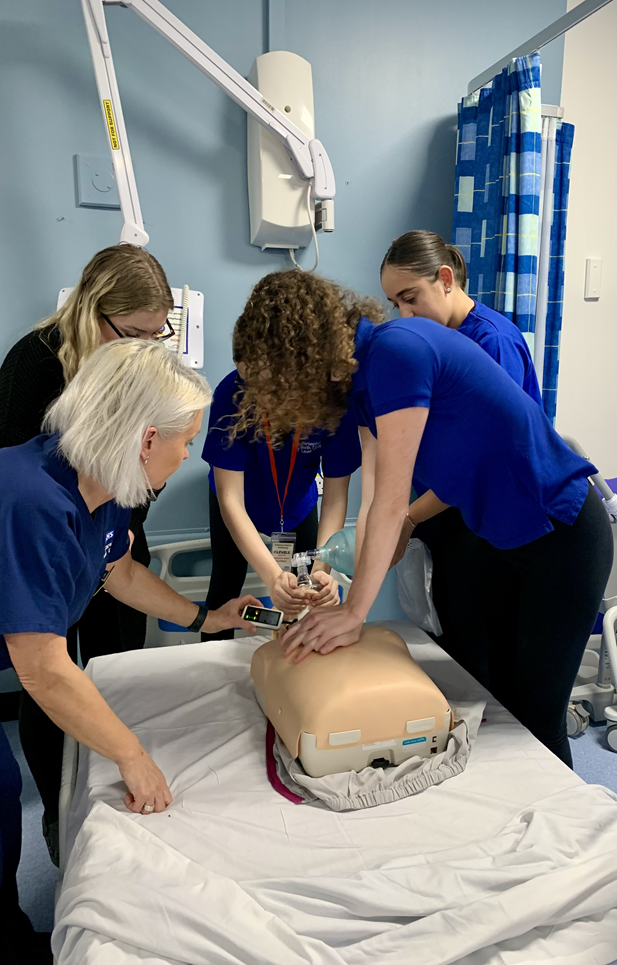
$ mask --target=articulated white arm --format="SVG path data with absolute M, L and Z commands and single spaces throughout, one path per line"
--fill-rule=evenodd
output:
M 309 138 L 282 113 L 275 108 L 244 78 L 219 56 L 157 0 L 82 0 L 82 4 L 100 98 L 107 129 L 124 222 L 121 240 L 144 246 L 148 240 L 143 225 L 105 20 L 104 5 L 121 5 L 132 9 L 223 90 L 248 113 L 252 115 L 283 143 L 300 176 L 311 183 L 311 195 L 318 200 L 331 200 L 335 193 L 334 173 L 327 154 L 320 141 Z
M 82 5 L 98 90 L 109 141 L 113 165 L 124 221 L 120 241 L 144 247 L 150 239 L 144 228 L 118 89 L 105 20 L 102 0 L 82 0 Z

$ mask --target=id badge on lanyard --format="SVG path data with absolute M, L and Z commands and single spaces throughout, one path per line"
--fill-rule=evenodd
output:
M 296 428 L 292 445 L 289 470 L 284 493 L 282 499 L 279 491 L 278 478 L 268 421 L 264 412 L 263 420 L 269 454 L 272 475 L 280 510 L 280 531 L 271 534 L 271 551 L 274 558 L 284 571 L 291 571 L 291 561 L 294 553 L 296 533 L 284 531 L 284 507 L 297 455 L 301 432 L 301 425 Z
M 271 534 L 271 550 L 273 557 L 283 571 L 291 572 L 292 566 L 292 558 L 294 553 L 296 536 L 294 532 L 275 532 Z

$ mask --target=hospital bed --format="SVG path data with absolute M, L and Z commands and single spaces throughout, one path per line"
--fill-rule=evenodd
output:
M 53 945 L 58 965 L 178 965 L 409 965 L 411 961 L 427 965 L 518 965 L 551 961 L 577 965 L 607 965 L 617 958 L 617 861 L 614 850 L 617 821 L 617 795 L 604 788 L 587 785 L 559 761 L 422 632 L 403 621 L 386 623 L 403 636 L 412 654 L 451 701 L 488 700 L 466 771 L 438 786 L 395 803 L 365 810 L 335 813 L 320 805 L 296 805 L 278 795 L 267 780 L 264 750 L 266 722 L 256 702 L 249 676 L 251 656 L 264 637 L 138 651 L 94 659 L 86 670 L 110 705 L 136 734 L 164 771 L 175 797 L 172 806 L 161 815 L 133 815 L 123 807 L 124 790 L 115 765 L 67 739 L 61 808 L 62 878 L 59 889 Z

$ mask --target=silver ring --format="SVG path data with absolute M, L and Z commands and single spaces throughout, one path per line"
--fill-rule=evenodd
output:
M 150 813 L 154 812 L 156 806 L 152 805 L 146 804 L 142 807 L 142 812 L 146 813 Z

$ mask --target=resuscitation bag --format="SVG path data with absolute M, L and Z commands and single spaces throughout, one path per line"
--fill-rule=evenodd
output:
M 432 587 L 433 565 L 431 553 L 428 548 L 420 539 L 412 538 L 408 544 L 404 557 L 396 566 L 398 593 L 399 601 L 407 617 L 414 626 L 438 636 L 442 634 L 442 630 L 432 597 Z

